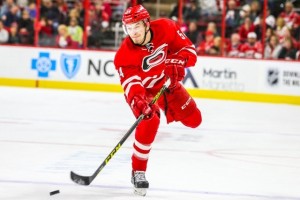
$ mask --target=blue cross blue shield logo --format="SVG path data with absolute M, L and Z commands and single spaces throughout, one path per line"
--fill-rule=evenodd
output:
M 31 69 L 39 71 L 38 72 L 38 77 L 47 78 L 49 75 L 49 73 L 51 70 L 54 71 L 56 70 L 56 61 L 50 59 L 50 54 L 47 52 L 40 52 L 39 55 L 40 56 L 36 59 L 32 59 L 31 65 Z
M 78 55 L 72 55 L 62 54 L 61 57 L 60 62 L 62 70 L 66 77 L 68 77 L 70 79 L 74 77 L 77 73 L 80 67 L 81 61 L 81 57 L 78 53 Z

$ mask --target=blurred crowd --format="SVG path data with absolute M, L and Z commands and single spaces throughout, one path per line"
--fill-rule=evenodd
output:
M 45 46 L 51 46 L 65 48 L 83 48 L 84 34 L 86 34 L 87 40 L 86 46 L 92 48 L 97 47 L 99 48 L 104 41 L 104 38 L 113 37 L 110 30 L 110 23 L 114 21 L 120 21 L 124 8 L 124 1 L 98 0 L 92 0 L 89 2 L 88 9 L 84 9 L 84 1 L 80 0 L 41 0 L 41 5 L 39 9 L 37 9 L 36 0 L 0 0 L 0 44 L 30 45 Z M 86 26 L 86 32 L 84 29 Z
M 199 55 L 212 55 L 255 59 L 259 58 L 274 59 L 300 60 L 300 1 L 272 0 L 267 1 L 267 9 L 264 9 L 264 0 L 227 0 L 226 9 L 223 14 L 223 1 L 219 0 L 189 0 L 184 4 L 183 11 L 183 20 L 181 24 L 182 31 L 190 38 L 196 47 Z M 169 17 L 177 21 L 178 5 L 176 5 L 171 13 Z M 222 21 L 222 16 L 226 17 Z
M 224 11 L 224 0 L 185 0 L 182 10 L 182 19 L 180 23 L 182 31 L 189 37 L 196 47 L 199 55 L 208 55 L 247 58 L 285 59 L 290 60 L 300 60 L 300 0 L 267 0 L 267 9 L 264 9 L 264 0 L 228 0 Z M 88 5 L 84 5 L 84 0 L 41 0 L 41 5 L 38 9 L 35 0 L 0 0 L 0 44 L 48 46 L 63 48 L 101 48 L 114 45 L 115 37 L 115 24 L 121 22 L 122 14 L 131 1 L 127 0 L 90 0 Z M 178 12 L 178 4 L 174 4 L 170 13 L 160 13 L 161 17 L 167 17 L 179 23 Z M 156 3 L 156 0 L 145 0 L 138 3 Z

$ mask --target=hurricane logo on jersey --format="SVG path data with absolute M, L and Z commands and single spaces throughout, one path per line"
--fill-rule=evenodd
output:
M 143 57 L 142 66 L 143 71 L 147 72 L 148 71 L 152 68 L 159 65 L 165 61 L 167 54 L 167 46 L 169 46 L 165 43 L 164 43 L 156 49 L 153 53 L 148 56 Z
M 78 55 L 72 55 L 62 54 L 61 57 L 60 62 L 62 70 L 66 77 L 68 77 L 70 79 L 74 77 L 77 73 L 80 67 L 81 61 L 81 57 L 78 53 Z

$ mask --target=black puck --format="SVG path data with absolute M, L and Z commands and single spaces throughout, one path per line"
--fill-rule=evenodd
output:
M 58 190 L 56 190 L 51 192 L 50 191 L 50 195 L 54 195 L 60 193 L 60 191 Z

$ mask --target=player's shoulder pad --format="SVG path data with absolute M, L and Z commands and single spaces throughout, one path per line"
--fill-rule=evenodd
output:
M 132 50 L 133 46 L 132 42 L 131 42 L 129 37 L 126 37 L 123 41 L 116 53 L 114 59 L 114 64 L 116 69 L 117 69 L 122 66 L 122 67 L 126 66 L 131 59 L 132 59 L 131 56 L 133 55 Z
M 175 21 L 172 20 L 167 18 L 162 18 L 155 20 L 151 21 L 151 28 L 154 27 L 152 28 L 159 27 L 160 29 L 169 30 L 171 29 L 169 28 L 175 29 L 173 28 L 177 28 L 177 23 L 176 25 Z

